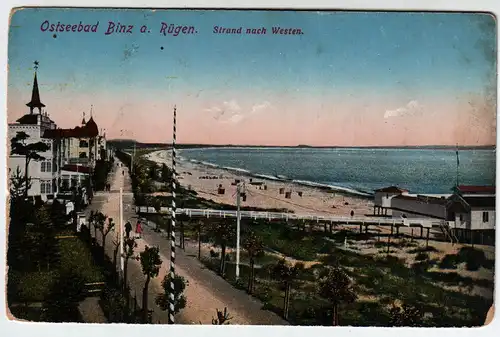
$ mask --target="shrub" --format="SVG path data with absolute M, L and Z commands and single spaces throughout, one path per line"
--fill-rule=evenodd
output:
M 412 254 L 416 253 L 425 252 L 439 252 L 439 250 L 432 246 L 427 246 L 429 247 L 421 247 L 415 248 L 408 250 L 408 253 Z
M 424 252 L 421 252 L 417 254 L 415 258 L 416 261 L 421 261 L 428 260 L 429 258 L 429 254 Z
M 470 271 L 476 271 L 482 266 L 486 263 L 486 257 L 484 251 L 475 248 L 469 247 L 463 247 L 457 254 L 461 262 L 466 262 L 466 269 Z
M 215 252 L 212 248 L 210 251 L 210 257 L 213 258 L 218 258 L 219 256 L 219 252 Z
M 452 254 L 448 254 L 443 257 L 439 264 L 439 268 L 444 269 L 456 269 L 458 264 L 460 263 L 458 259 L 457 255 Z
M 417 262 L 413 264 L 411 268 L 414 273 L 417 274 L 421 274 L 426 273 L 430 266 L 430 264 L 427 260 L 425 261 Z

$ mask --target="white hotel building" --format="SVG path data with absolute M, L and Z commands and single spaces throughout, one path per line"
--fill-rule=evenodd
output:
M 25 132 L 29 137 L 25 143 L 45 142 L 51 148 L 47 151 L 39 154 L 45 158 L 42 162 L 31 160 L 28 169 L 28 174 L 31 179 L 31 186 L 27 193 L 29 197 L 41 197 L 43 201 L 56 197 L 63 187 L 71 187 L 81 183 L 85 178 L 90 176 L 97 160 L 106 160 L 109 153 L 106 148 L 105 135 L 99 135 L 98 128 L 92 117 L 86 122 L 82 120 L 82 125 L 71 129 L 65 129 L 57 128 L 56 122 L 52 121 L 45 110 L 45 105 L 41 102 L 36 71 L 35 70 L 31 101 L 26 104 L 31 110 L 15 122 L 8 124 L 8 144 L 10 153 L 10 141 L 19 132 Z M 25 171 L 25 156 L 10 154 L 8 165 L 9 178 L 13 176 L 18 168 L 23 176 Z

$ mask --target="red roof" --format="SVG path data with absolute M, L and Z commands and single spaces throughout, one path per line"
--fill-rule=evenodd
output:
M 46 138 L 90 138 L 98 136 L 98 129 L 97 125 L 93 119 L 94 118 L 90 118 L 90 120 L 82 127 L 76 127 L 72 129 L 50 129 L 45 131 L 43 137 Z
M 374 191 L 376 192 L 380 192 L 395 193 L 399 193 L 408 192 L 408 190 L 400 188 L 396 186 L 389 186 L 391 187 L 387 187 L 380 189 Z
M 460 185 L 459 184 L 458 189 L 461 193 L 481 193 L 494 194 L 496 190 L 495 186 L 478 186 L 464 185 Z

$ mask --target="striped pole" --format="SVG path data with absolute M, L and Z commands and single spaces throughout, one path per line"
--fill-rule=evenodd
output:
M 176 141 L 176 108 L 174 105 L 173 118 L 173 129 L 172 152 L 172 200 L 171 223 L 171 246 L 170 269 L 170 279 L 171 277 L 170 286 L 169 310 L 168 323 L 170 324 L 174 324 L 175 293 L 174 279 L 175 275 L 175 231 L 176 209 L 176 202 L 175 204 L 176 196 L 176 161 L 176 151 L 175 147 Z

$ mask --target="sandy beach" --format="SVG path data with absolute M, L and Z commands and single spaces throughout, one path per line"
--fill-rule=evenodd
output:
M 240 204 L 246 206 L 263 208 L 286 209 L 298 214 L 333 215 L 350 216 L 352 210 L 355 216 L 370 215 L 373 211 L 373 201 L 369 199 L 313 187 L 305 186 L 296 183 L 251 177 L 242 173 L 191 162 L 186 160 L 178 160 L 177 169 L 179 182 L 183 187 L 192 189 L 198 193 L 200 197 L 211 200 L 215 202 L 236 205 L 236 185 L 232 184 L 238 179 L 245 183 L 246 200 Z M 144 156 L 150 160 L 171 167 L 171 152 L 162 150 L 150 153 Z M 280 194 L 280 189 L 284 192 L 290 192 L 290 198 L 286 198 L 284 193 Z M 219 185 L 224 189 L 224 194 L 218 194 Z M 262 183 L 262 185 L 251 185 L 257 183 Z M 301 191 L 302 196 L 298 195 Z

